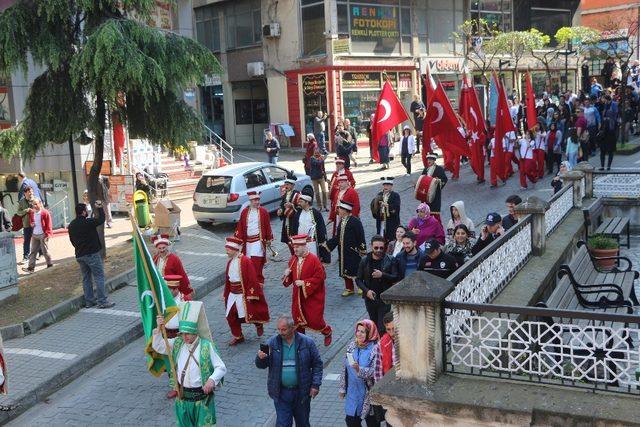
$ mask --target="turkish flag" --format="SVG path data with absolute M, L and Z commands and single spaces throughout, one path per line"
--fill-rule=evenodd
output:
M 408 116 L 396 94 L 393 90 L 388 80 L 384 85 L 379 97 L 374 118 L 374 123 L 371 127 L 372 136 L 373 140 L 372 145 L 372 156 L 375 161 L 379 163 L 378 145 L 379 139 L 387 132 L 399 124 L 409 119 Z
M 123 125 L 120 119 L 120 114 L 116 112 L 112 114 L 113 138 L 113 147 L 116 166 L 119 167 L 121 166 L 125 143 L 125 130 Z
M 529 130 L 533 128 L 537 123 L 537 118 L 535 104 L 535 95 L 533 91 L 530 73 L 526 73 L 526 112 L 527 126 Z
M 498 103 L 496 113 L 496 120 L 494 136 L 495 136 L 495 141 L 493 149 L 494 153 L 492 158 L 491 167 L 502 181 L 506 181 L 506 170 L 504 160 L 503 139 L 508 132 L 516 132 L 516 130 L 511 117 L 504 88 L 502 84 L 494 73 L 494 77 L 497 87 Z
M 423 135 L 428 135 L 433 138 L 436 138 L 439 143 L 439 147 L 443 150 L 448 150 L 452 155 L 469 156 L 469 151 L 465 136 L 465 132 L 457 117 L 455 112 L 452 107 L 442 85 L 438 84 L 432 97 L 428 102 L 425 121 L 423 127 Z M 438 138 L 441 134 L 445 137 Z
M 486 125 L 479 102 L 476 91 L 470 83 L 466 72 L 463 76 L 462 86 L 460 94 L 459 109 L 459 113 L 466 124 L 470 147 L 470 164 L 472 169 L 480 179 L 484 179 L 484 144 L 487 133 Z

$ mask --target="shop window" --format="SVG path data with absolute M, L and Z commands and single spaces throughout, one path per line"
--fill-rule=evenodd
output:
M 218 16 L 218 10 L 211 6 L 204 7 L 195 9 L 196 27 L 196 40 L 214 52 L 220 51 L 220 22 Z
M 490 24 L 494 24 L 500 31 L 507 32 L 512 31 L 512 0 L 480 0 L 471 2 L 471 15 L 472 19 L 484 19 Z
M 347 4 L 340 4 L 340 2 L 337 6 L 338 31 L 338 33 L 345 34 L 349 34 L 349 15 L 348 8 Z
M 303 56 L 321 55 L 326 53 L 325 25 L 324 2 L 316 3 L 309 5 L 304 4 L 308 2 L 303 1 L 301 9 L 302 20 Z
M 567 9 L 559 9 L 541 8 L 531 7 L 531 27 L 537 29 L 541 32 L 550 36 L 551 37 L 550 44 L 552 46 L 556 46 L 556 39 L 553 37 L 560 28 L 571 25 L 571 11 Z
M 249 100 L 242 99 L 238 100 L 235 100 L 236 124 L 241 125 L 267 123 L 268 121 L 268 105 L 267 100 L 257 99 Z
M 252 46 L 259 44 L 261 40 L 261 35 L 260 2 L 255 0 L 250 2 L 244 1 L 230 4 L 225 7 L 224 14 L 226 26 L 227 40 L 227 48 L 230 49 Z

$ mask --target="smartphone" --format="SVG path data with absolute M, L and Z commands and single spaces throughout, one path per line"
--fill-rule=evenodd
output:
M 269 346 L 268 344 L 260 344 L 260 351 L 261 351 L 268 355 L 270 351 Z
M 351 366 L 355 364 L 355 360 L 352 353 L 348 353 L 346 354 L 347 356 L 348 364 Z

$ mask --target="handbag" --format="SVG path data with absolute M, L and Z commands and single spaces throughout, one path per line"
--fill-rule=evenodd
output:
M 11 230 L 15 232 L 21 230 L 23 227 L 23 218 L 20 216 L 16 214 L 15 213 L 12 217 L 11 222 L 12 226 Z

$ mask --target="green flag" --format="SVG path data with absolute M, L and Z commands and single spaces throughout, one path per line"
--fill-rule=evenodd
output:
M 155 377 L 161 375 L 166 369 L 165 356 L 159 354 L 154 351 L 151 344 L 153 329 L 157 327 L 156 316 L 160 313 L 164 314 L 165 322 L 178 313 L 178 309 L 172 295 L 158 270 L 138 228 L 134 226 L 133 237 L 133 245 L 137 279 L 138 299 L 141 315 L 141 319 L 146 340 L 147 368 Z

